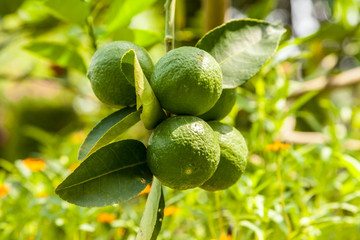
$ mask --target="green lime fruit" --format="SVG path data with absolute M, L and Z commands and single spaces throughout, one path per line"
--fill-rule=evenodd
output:
M 214 120 L 220 120 L 222 119 L 229 114 L 233 107 L 236 101 L 237 93 L 236 88 L 232 88 L 234 89 L 223 89 L 221 95 L 219 99 L 213 107 L 207 112 L 199 116 L 201 118 L 205 120 L 205 121 Z
M 210 191 L 224 190 L 236 183 L 242 174 L 245 170 L 247 162 L 247 157 L 248 151 L 247 146 L 245 140 L 242 135 L 238 130 L 231 126 L 216 121 L 212 121 L 208 123 L 212 128 L 217 136 L 220 145 L 220 149 L 221 155 L 219 164 L 215 172 L 210 179 L 205 182 L 200 188 Z
M 220 66 L 212 56 L 203 50 L 193 47 L 181 47 L 170 51 L 159 60 L 155 65 L 153 73 L 151 77 L 150 82 L 154 92 L 163 108 L 172 113 L 177 114 L 199 115 L 205 113 L 213 107 L 221 95 L 222 89 L 222 74 Z
M 212 176 L 216 169 L 220 159 L 220 147 L 218 141 L 214 132 L 208 124 L 200 118 L 192 116 L 176 116 L 167 119 L 157 126 L 150 138 L 148 143 L 147 154 L 147 162 L 151 171 L 158 179 L 164 185 L 174 189 L 183 190 L 197 187 L 201 185 Z
M 130 84 L 121 70 L 120 65 L 122 56 L 130 49 L 134 49 L 140 64 L 146 77 L 150 79 L 153 68 L 153 63 L 150 56 L 144 48 L 130 42 L 122 41 L 116 41 L 104 45 L 96 51 L 92 58 L 87 75 L 90 80 L 92 88 L 95 94 L 100 101 L 106 104 L 114 106 L 128 106 L 136 103 L 135 87 Z

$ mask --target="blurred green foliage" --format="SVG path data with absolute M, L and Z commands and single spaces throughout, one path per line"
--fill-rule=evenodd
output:
M 342 73 L 359 66 L 360 48 L 359 42 L 360 0 L 308 0 L 300 1 L 276 0 L 233 0 L 229 12 L 234 17 L 254 17 L 284 25 L 288 30 L 277 54 L 261 71 L 238 90 L 237 105 L 223 121 L 237 127 L 243 134 L 249 146 L 249 163 L 245 174 L 236 185 L 225 191 L 211 193 L 198 189 L 178 192 L 164 187 L 166 207 L 174 209 L 165 217 L 159 239 L 218 239 L 220 234 L 232 229 L 232 239 L 360 239 L 360 164 L 359 160 L 360 118 L 360 84 L 333 89 L 309 92 L 295 98 L 291 94 L 304 83 L 316 77 Z M 127 202 L 104 208 L 80 208 L 60 200 L 54 193 L 54 189 L 70 172 L 76 162 L 78 149 L 85 136 L 96 123 L 115 110 L 100 104 L 91 91 L 90 85 L 84 74 L 95 49 L 104 43 L 116 40 L 128 40 L 147 48 L 156 62 L 166 51 L 163 42 L 164 24 L 163 1 L 91 0 L 48 0 L 1 0 L 0 8 L 0 182 L 9 192 L 0 190 L 0 239 L 135 239 L 145 202 L 145 195 Z M 177 46 L 194 44 L 203 34 L 201 1 L 177 0 Z M 310 136 L 301 143 L 290 143 L 292 148 L 275 151 L 266 151 L 266 146 L 281 138 L 281 132 L 289 119 L 296 119 L 295 131 L 322 134 L 325 141 L 315 144 Z M 146 143 L 150 133 L 139 123 L 118 138 L 132 137 Z M 24 158 L 39 158 L 45 161 L 46 168 L 34 173 L 24 164 Z M 115 215 L 115 220 L 108 223 L 99 221 L 98 216 L 105 212 Z M 301 22 L 309 19 L 313 22 L 303 27 Z M 307 7 L 299 8 L 299 2 L 308 3 Z M 290 220 L 290 228 L 286 220 L 287 216 Z

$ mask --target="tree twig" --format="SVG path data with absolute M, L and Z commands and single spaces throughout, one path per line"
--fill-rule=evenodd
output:
M 328 140 L 324 134 L 320 132 L 311 132 L 295 131 L 296 119 L 293 117 L 287 117 L 284 122 L 283 126 L 281 129 L 281 141 L 298 144 L 325 144 L 329 141 Z M 345 149 L 355 151 L 360 150 L 360 140 L 354 139 L 347 139 L 344 143 L 344 147 Z
M 323 76 L 304 82 L 294 91 L 290 94 L 289 98 L 296 98 L 310 91 L 321 90 L 332 89 L 334 88 L 350 86 L 355 84 L 360 83 L 360 67 L 358 67 L 343 72 L 337 75 L 333 76 Z

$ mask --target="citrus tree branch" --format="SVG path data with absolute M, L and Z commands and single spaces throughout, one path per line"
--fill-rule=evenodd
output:
M 166 0 L 165 7 L 166 14 L 165 33 L 165 38 L 166 50 L 167 52 L 173 49 L 174 49 L 175 33 L 175 10 L 176 0 Z

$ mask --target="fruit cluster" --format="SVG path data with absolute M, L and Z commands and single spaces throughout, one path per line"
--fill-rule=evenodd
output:
M 220 66 L 214 58 L 207 52 L 195 47 L 181 47 L 168 52 L 154 66 L 150 57 L 146 50 L 132 43 L 121 41 L 106 44 L 97 50 L 93 57 L 88 71 L 88 75 L 95 95 L 104 103 L 114 106 L 127 106 L 136 104 L 135 88 L 128 80 L 120 68 L 120 62 L 123 55 L 130 49 L 134 49 L 145 77 L 149 80 L 151 87 L 161 105 L 171 116 L 157 125 L 149 140 L 147 150 L 147 163 L 152 173 L 163 184 L 171 188 L 183 190 L 198 187 L 211 191 L 226 189 L 235 183 L 244 171 L 246 166 L 247 150 L 246 142 L 240 132 L 234 127 L 218 122 L 231 111 L 236 99 L 236 89 L 222 89 L 222 74 Z

